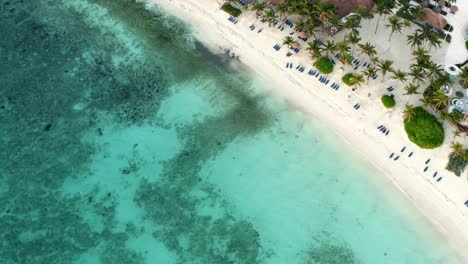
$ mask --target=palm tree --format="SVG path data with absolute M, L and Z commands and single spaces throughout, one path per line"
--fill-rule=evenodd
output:
M 430 60 L 430 56 L 429 54 L 422 45 L 419 45 L 416 50 L 412 51 L 413 59 L 417 61 L 417 64 L 421 66 L 426 65 L 428 64 L 426 63 Z
M 417 46 L 418 46 L 422 45 L 423 41 L 423 37 L 416 31 L 409 35 L 407 37 L 407 43 L 410 44 L 412 49 Z
M 394 4 L 390 1 L 380 1 L 376 4 L 375 9 L 376 13 L 380 14 L 379 15 L 375 30 L 375 34 L 376 34 L 380 21 L 382 15 L 384 15 L 385 16 L 393 13 L 392 10 Z
M 362 71 L 363 75 L 366 77 L 367 83 L 372 77 L 373 76 L 377 75 L 377 69 L 376 71 L 375 67 L 368 67 L 366 68 Z
M 319 43 L 315 41 L 310 41 L 312 42 L 308 42 L 308 47 L 305 49 L 308 50 L 310 52 L 311 56 L 312 57 L 317 59 L 321 57 L 322 56 L 320 50 L 321 52 L 321 47 Z
M 419 101 L 423 104 L 422 106 L 427 109 L 429 107 L 433 108 L 432 107 L 432 103 L 431 99 L 427 96 L 423 96 Z
M 418 5 L 418 6 L 410 8 L 410 12 L 411 12 L 413 17 L 414 17 L 418 20 L 423 20 L 426 14 L 422 9 L 422 7 Z
M 269 9 L 264 13 L 263 17 L 268 22 L 269 28 L 273 22 L 273 25 L 276 21 L 276 14 L 274 10 L 273 9 Z
M 314 5 L 315 12 L 319 21 L 321 21 L 324 26 L 327 27 L 329 26 L 330 20 L 334 18 L 336 13 L 336 7 L 330 4 L 323 2 L 315 2 Z M 303 1 L 306 3 L 309 1 Z
M 441 46 L 442 42 L 442 41 L 438 35 L 436 33 L 432 32 L 428 35 L 427 40 L 429 47 L 429 52 L 433 46 L 437 48 Z
M 256 2 L 252 5 L 251 9 L 256 12 L 256 17 L 258 18 L 260 17 L 262 13 L 265 8 L 265 3 L 263 2 Z
M 463 157 L 465 151 L 463 147 L 463 144 L 462 144 L 458 142 L 454 143 L 452 143 L 451 146 L 452 150 L 455 154 L 461 156 L 459 157 Z
M 426 73 L 428 77 L 429 77 L 431 81 L 435 79 L 436 77 L 440 76 L 443 70 L 441 66 L 438 64 L 431 61 L 430 61 L 427 66 L 427 71 Z
M 342 56 L 346 53 L 348 53 L 350 49 L 347 44 L 347 43 L 343 41 L 336 43 L 336 49 L 340 55 L 341 56 Z
M 334 41 L 332 40 L 327 40 L 324 44 L 322 48 L 321 48 L 325 53 L 328 58 L 329 53 L 332 53 L 337 50 L 335 49 L 337 48 Z
M 289 50 L 293 44 L 293 43 L 297 42 L 290 36 L 288 36 L 284 38 L 283 41 L 283 45 L 286 45 L 288 48 Z
M 408 73 L 405 72 L 400 70 L 398 70 L 394 72 L 392 77 L 394 77 L 392 78 L 400 81 L 400 82 L 405 83 L 406 82 Z
M 354 51 L 356 44 L 358 44 L 361 39 L 359 36 L 359 33 L 352 33 L 347 36 L 347 41 L 353 45 L 352 48 L 352 53 L 354 53 Z
M 419 87 L 411 83 L 409 84 L 404 88 L 406 92 L 405 91 L 404 95 L 408 95 L 409 96 L 408 98 L 408 102 L 409 100 L 411 95 L 418 94 L 419 94 L 418 89 Z
M 360 17 L 364 19 L 368 19 L 368 20 L 373 18 L 374 16 L 371 12 L 367 11 L 367 9 L 363 7 L 359 7 L 355 9 L 352 12 L 356 14 Z
M 417 85 L 419 85 L 424 82 L 424 72 L 422 68 L 420 67 L 412 67 L 410 70 L 410 71 L 409 75 L 413 77 L 412 81 L 417 83 Z
M 408 121 L 413 119 L 415 112 L 414 114 L 414 109 L 413 105 L 407 105 L 406 104 L 405 109 L 403 113 L 403 116 L 404 120 L 408 120 Z
M 468 85 L 468 67 L 465 67 L 461 69 L 461 73 L 459 75 L 459 79 L 460 77 L 463 82 L 463 86 L 465 89 Z
M 397 32 L 401 34 L 402 27 L 402 23 L 399 17 L 395 15 L 394 15 L 390 17 L 388 21 L 388 24 L 385 25 L 386 28 L 390 28 L 391 29 L 391 33 L 389 37 L 389 41 L 390 41 L 394 32 Z
M 353 59 L 354 58 L 352 54 L 348 52 L 346 52 L 342 55 L 341 55 L 339 60 L 345 65 L 351 65 L 351 63 Z
M 369 42 L 364 43 L 366 44 L 358 44 L 360 51 L 359 55 L 364 54 L 366 54 L 371 60 L 376 54 L 377 56 L 377 50 L 376 52 L 375 46 L 374 46 Z
M 436 81 L 440 88 L 441 87 L 446 85 L 450 85 L 453 84 L 454 81 L 451 79 L 449 75 L 445 73 L 446 74 L 440 74 Z
M 306 23 L 302 20 L 300 20 L 296 22 L 295 25 L 294 29 L 298 31 L 300 31 L 304 28 L 305 24 Z
M 361 27 L 360 23 L 360 19 L 356 16 L 348 16 L 345 21 L 344 26 L 349 29 L 351 33 L 357 33 L 359 28 Z M 346 33 L 345 35 L 345 39 L 346 37 L 348 33 Z
M 433 96 L 432 95 L 432 100 L 431 100 L 434 105 L 435 108 L 437 109 L 441 109 L 448 105 L 449 99 L 442 90 L 436 90 Z
M 310 36 L 314 36 L 312 37 L 316 38 L 315 31 L 316 33 L 319 26 L 319 24 L 315 21 L 311 19 L 305 24 L 305 26 L 304 31 Z
M 364 82 L 364 77 L 362 75 L 358 74 L 354 74 L 349 78 L 349 82 L 355 84 L 353 85 L 357 85 L 359 88 Z
M 388 60 L 382 60 L 384 61 L 379 61 L 379 64 L 378 62 L 377 66 L 382 72 L 382 77 L 385 78 L 385 76 L 388 72 L 392 72 L 393 70 L 392 66 L 393 62 L 394 61 Z
M 280 21 L 284 21 L 283 20 L 288 10 L 288 8 L 286 4 L 278 4 L 276 8 L 276 9 L 278 12 L 279 13 L 279 17 Z

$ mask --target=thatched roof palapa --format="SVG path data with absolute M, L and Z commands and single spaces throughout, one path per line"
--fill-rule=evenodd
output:
M 308 38 L 308 37 L 307 33 L 306 33 L 302 31 L 298 33 L 298 36 L 302 38 Z
M 300 48 L 300 44 L 298 42 L 294 42 L 292 45 L 292 47 L 296 49 L 296 48 Z
M 423 21 L 429 24 L 438 29 L 442 30 L 447 24 L 447 22 L 445 18 L 444 18 L 440 15 L 434 12 L 429 8 L 424 8 L 423 11 L 425 14 Z
M 321 0 L 321 2 L 323 2 L 328 3 L 333 5 L 337 8 L 337 12 L 339 17 L 343 17 L 347 15 L 359 7 L 363 7 L 370 11 L 374 5 L 374 1 L 372 0 Z

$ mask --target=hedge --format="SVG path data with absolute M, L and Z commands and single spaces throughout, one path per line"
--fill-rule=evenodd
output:
M 383 104 L 386 108 L 393 108 L 396 104 L 396 103 L 393 97 L 388 95 L 383 95 L 381 98 L 381 100 Z
M 232 6 L 228 3 L 224 3 L 221 8 L 223 10 L 232 16 L 237 17 L 243 12 L 241 10 L 236 8 Z
M 420 147 L 426 149 L 432 149 L 440 146 L 443 142 L 445 137 L 443 128 L 441 124 L 434 115 L 431 114 L 421 107 L 417 107 L 412 110 L 412 117 L 404 120 L 404 127 L 410 141 L 411 141 Z
M 328 74 L 332 72 L 333 70 L 333 64 L 330 59 L 329 59 L 325 57 L 320 57 L 315 63 L 314 65 L 320 72 L 324 74 Z

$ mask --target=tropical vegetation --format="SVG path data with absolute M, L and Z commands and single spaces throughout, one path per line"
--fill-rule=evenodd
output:
M 221 7 L 222 10 L 226 12 L 232 16 L 236 17 L 241 16 L 239 15 L 243 12 L 241 10 L 237 8 L 232 6 L 232 5 L 228 3 L 224 3 Z
M 413 107 L 409 106 L 405 109 L 404 118 L 404 127 L 410 141 L 422 148 L 427 149 L 432 149 L 440 146 L 444 141 L 445 134 L 442 125 L 435 116 L 426 111 L 423 107 Z
M 328 74 L 332 72 L 333 70 L 333 64 L 329 58 L 321 56 L 317 61 L 316 61 L 314 65 L 320 72 L 324 74 Z
M 383 105 L 387 108 L 393 108 L 396 104 L 394 97 L 389 95 L 384 95 L 381 97 L 381 101 Z

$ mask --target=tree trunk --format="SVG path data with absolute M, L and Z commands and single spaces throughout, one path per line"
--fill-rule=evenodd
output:
M 379 24 L 381 17 L 382 16 L 379 16 L 376 26 L 375 33 L 373 34 L 376 34 Z

